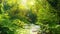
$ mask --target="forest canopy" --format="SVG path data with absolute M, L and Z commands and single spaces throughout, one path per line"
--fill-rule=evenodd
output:
M 0 0 L 0 34 L 60 34 L 60 0 Z

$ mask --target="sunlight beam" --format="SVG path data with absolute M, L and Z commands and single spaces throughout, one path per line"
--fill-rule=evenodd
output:
M 34 4 L 34 0 L 21 0 L 19 6 L 20 9 L 30 9 L 30 6 L 31 8 Z

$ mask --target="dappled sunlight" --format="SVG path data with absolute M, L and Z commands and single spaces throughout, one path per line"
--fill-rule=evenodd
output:
M 40 26 L 32 24 L 27 25 L 29 24 L 27 24 L 23 27 L 26 29 L 21 29 L 21 28 L 16 30 L 17 33 L 18 31 L 18 34 L 35 34 L 39 33 L 40 27 Z
M 40 27 L 40 26 L 32 24 L 31 23 L 30 34 L 35 34 L 39 33 Z
M 58 0 L 0 0 L 0 34 L 60 34 L 60 11 L 59 13 L 60 9 L 60 3 L 59 5 L 60 1 Z M 9 32 L 9 30 L 10 30 L 10 31 Z

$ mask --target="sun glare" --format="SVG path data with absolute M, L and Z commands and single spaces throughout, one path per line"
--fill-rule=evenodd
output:
M 23 0 L 20 2 L 24 5 L 26 5 L 27 0 Z
M 34 5 L 34 0 L 21 0 L 19 4 L 20 4 L 19 8 L 22 9 L 29 9 L 30 7 Z

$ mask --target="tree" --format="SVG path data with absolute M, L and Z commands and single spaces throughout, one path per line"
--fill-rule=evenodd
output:
M 30 24 L 39 25 L 41 27 L 40 31 L 41 29 L 41 33 L 50 34 L 60 34 L 59 31 L 60 33 L 59 28 L 60 30 L 59 26 L 60 27 L 59 23 L 60 21 L 60 9 L 59 11 L 60 7 L 59 1 L 60 2 L 59 0 L 1 0 L 0 3 L 0 25 L 2 25 L 1 28 L 2 30 L 0 31 L 4 30 L 3 31 L 6 29 L 7 31 L 7 28 L 9 33 L 12 29 L 13 33 L 13 34 L 17 34 L 18 33 L 19 34 L 21 33 L 21 31 L 23 31 L 25 32 L 24 33 L 22 32 L 23 34 L 26 34 L 25 33 L 26 32 L 27 33 L 25 30 L 24 26 L 25 28 L 25 25 L 29 25 L 30 28 Z M 18 29 L 19 32 L 19 33 L 17 31 Z M 2 27 L 3 27 L 3 28 L 2 29 Z M 19 30 L 22 30 L 20 31 Z M 12 33 L 12 32 L 11 31 L 11 33 Z

